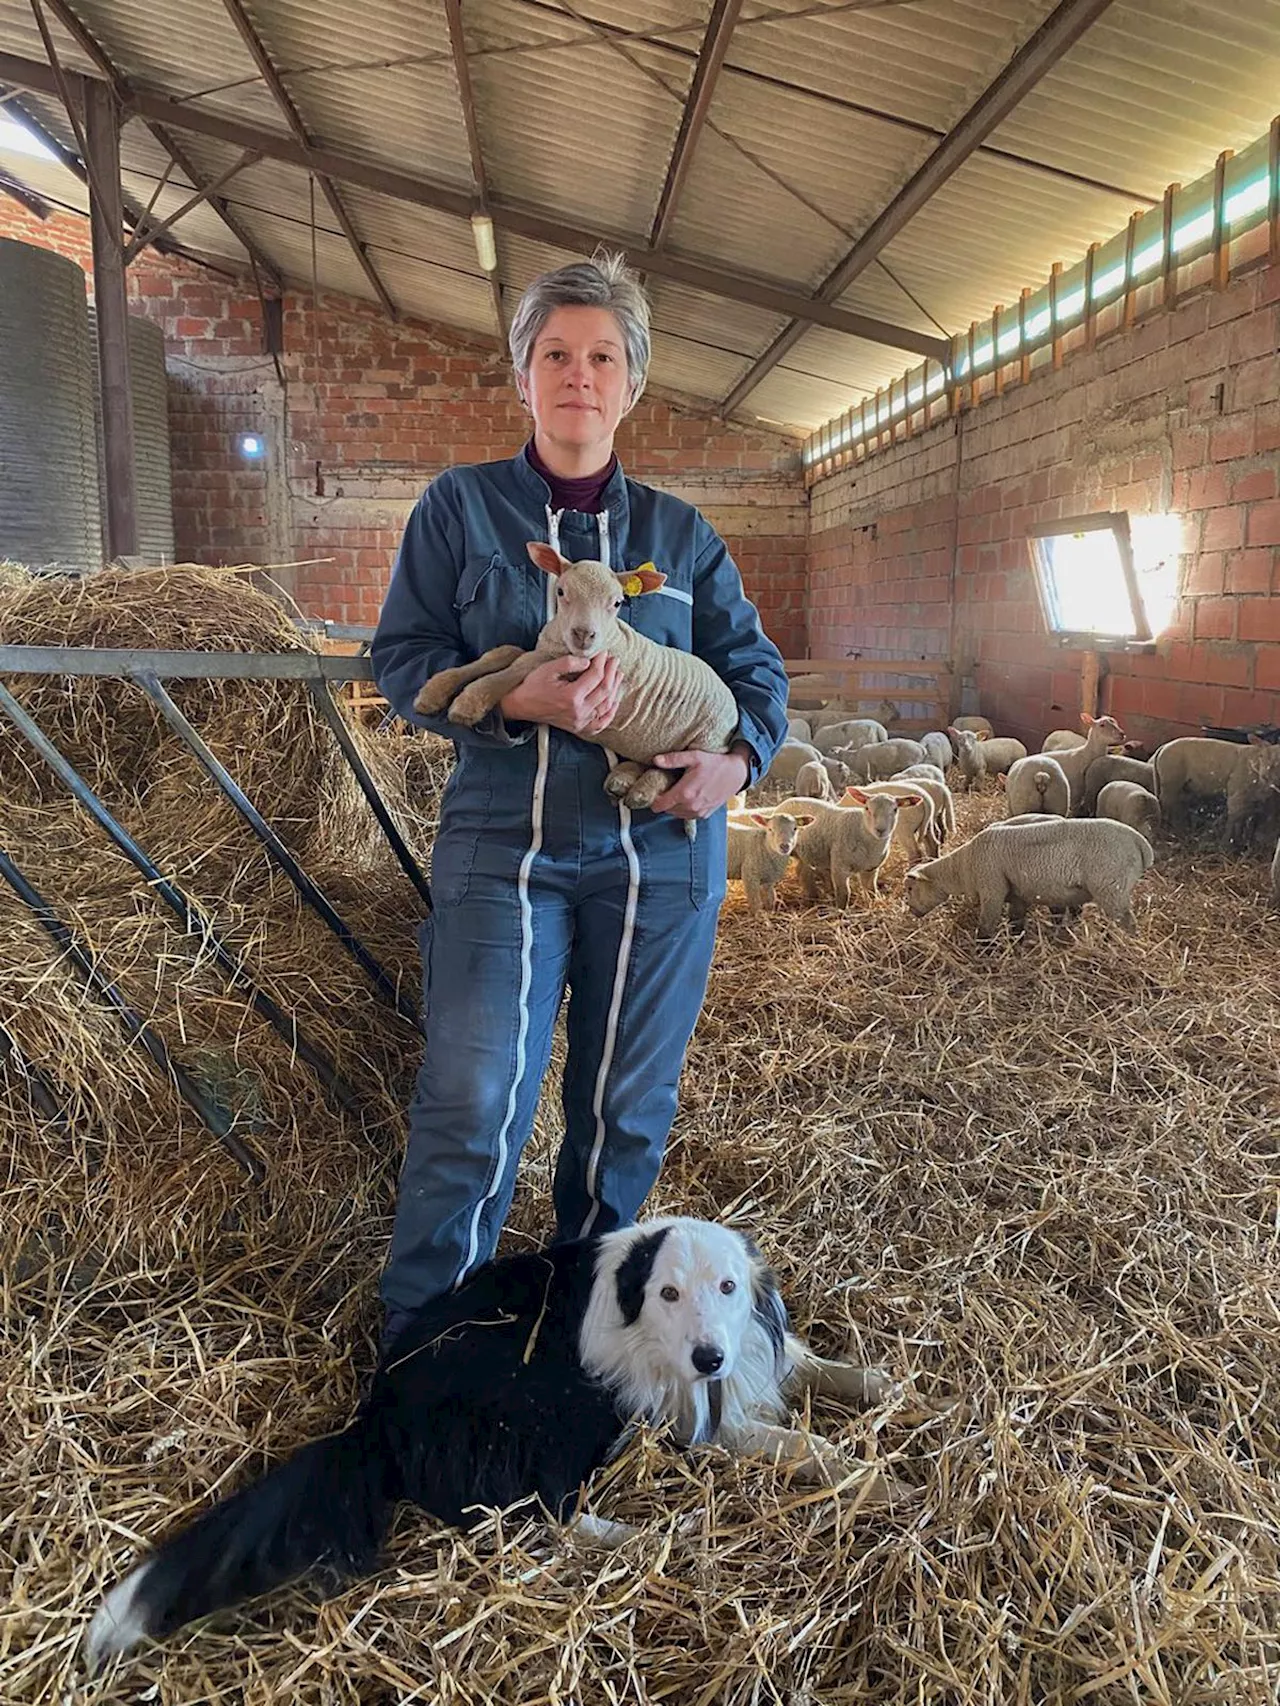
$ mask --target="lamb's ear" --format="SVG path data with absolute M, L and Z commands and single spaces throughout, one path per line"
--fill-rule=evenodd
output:
M 548 574 L 557 575 L 571 566 L 552 546 L 541 542 L 532 541 L 527 544 L 528 554 L 535 565 Z
M 895 810 L 900 811 L 921 804 L 922 800 L 922 796 L 918 795 L 909 795 L 905 796 L 897 796 Z
M 767 827 L 772 820 L 771 814 L 759 812 L 751 812 L 752 821 L 761 826 Z
M 1092 726 L 1096 719 L 1090 714 L 1082 711 L 1080 720 L 1086 728 Z
M 633 570 L 618 572 L 618 578 L 628 596 L 635 596 L 656 591 L 666 583 L 667 576 L 651 563 L 646 563 Z
M 753 1239 L 743 1233 L 743 1241 L 746 1246 L 751 1264 L 751 1276 L 753 1319 L 760 1325 L 774 1351 L 776 1378 L 780 1381 L 785 1377 L 787 1362 L 785 1344 L 790 1325 L 787 1311 L 774 1276 Z

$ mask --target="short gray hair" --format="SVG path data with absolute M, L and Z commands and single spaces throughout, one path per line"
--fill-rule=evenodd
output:
M 600 249 L 587 261 L 578 261 L 540 275 L 524 290 L 511 324 L 509 343 L 521 399 L 536 340 L 551 312 L 562 306 L 590 306 L 604 308 L 614 315 L 622 332 L 630 385 L 629 403 L 633 404 L 643 390 L 650 360 L 650 307 L 637 273 L 626 264 L 624 255 Z

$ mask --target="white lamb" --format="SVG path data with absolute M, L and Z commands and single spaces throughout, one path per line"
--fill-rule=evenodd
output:
M 947 731 L 955 750 L 960 783 L 965 791 L 973 791 L 986 776 L 986 764 L 983 750 L 984 742 L 980 741 L 976 732 L 969 729 L 961 729 L 953 725 Z
M 802 829 L 795 845 L 805 894 L 811 900 L 818 897 L 819 881 L 829 878 L 838 907 L 852 905 L 854 880 L 867 901 L 876 895 L 879 868 L 886 858 L 900 805 L 908 803 L 885 794 L 873 795 L 855 792 L 853 805 L 833 805 L 823 802 L 800 800 L 784 801 L 779 809 L 787 812 L 816 810 L 815 820 Z
M 1081 720 L 1087 732 L 1082 746 L 1059 749 L 1055 756 L 1069 784 L 1072 813 L 1078 816 L 1083 805 L 1085 780 L 1089 767 L 1097 760 L 1107 754 L 1110 745 L 1121 743 L 1125 740 L 1124 731 L 1111 716 L 1095 718 L 1082 712 Z
M 945 785 L 945 774 L 941 767 L 929 761 L 922 761 L 912 764 L 897 773 L 897 779 L 903 780 L 912 779 L 924 779 Z
M 1081 808 L 1084 815 L 1094 815 L 1099 792 L 1111 781 L 1122 780 L 1133 782 L 1155 795 L 1156 789 L 1154 768 L 1152 764 L 1122 755 L 1108 753 L 1090 763 L 1086 773 Z
M 1069 816 L 1071 798 L 1068 780 L 1060 765 L 1052 755 L 1042 753 L 1017 760 L 1011 767 L 1005 779 L 1005 786 L 1008 814 L 1012 816 L 1026 812 L 1052 814 L 1063 817 Z
M 834 802 L 837 796 L 836 786 L 825 764 L 820 760 L 809 760 L 798 768 L 793 785 L 793 792 L 796 796 Z
M 1138 831 L 1153 846 L 1160 826 L 1161 816 L 1159 803 L 1154 794 L 1130 781 L 1118 779 L 1105 784 L 1098 794 L 1095 813 L 1099 819 L 1111 819 L 1128 825 Z
M 839 802 L 846 806 L 857 805 L 862 795 L 884 793 L 900 802 L 892 836 L 892 844 L 902 851 L 909 866 L 939 854 L 942 849 L 942 833 L 932 792 L 933 785 L 918 781 L 914 785 L 896 779 L 869 783 L 859 790 L 847 790 Z
M 813 820 L 813 813 L 788 814 L 779 811 L 769 814 L 753 813 L 749 824 L 730 820 L 727 830 L 727 876 L 743 882 L 748 908 L 754 914 L 776 906 L 776 886 L 785 876 L 801 826 Z
M 831 753 L 845 747 L 860 748 L 867 745 L 882 743 L 888 739 L 887 732 L 882 724 L 872 719 L 848 718 L 821 724 L 815 730 L 812 743 L 825 753 Z
M 532 653 L 511 645 L 491 649 L 473 663 L 440 672 L 420 689 L 414 708 L 427 715 L 448 708 L 449 720 L 472 727 L 542 662 L 572 654 L 589 658 L 604 651 L 618 659 L 622 681 L 618 710 L 606 730 L 583 737 L 621 756 L 604 783 L 607 792 L 631 808 L 648 807 L 671 783 L 673 774 L 650 763 L 657 754 L 681 750 L 728 751 L 739 722 L 739 708 L 729 688 L 706 662 L 696 655 L 654 642 L 618 619 L 626 583 L 639 583 L 639 592 L 653 592 L 667 577 L 649 568 L 617 574 L 598 561 L 570 563 L 549 545 L 532 541 L 527 548 L 533 562 L 557 581 L 556 612 L 543 626 Z
M 994 776 L 1007 772 L 1016 761 L 1027 756 L 1027 749 L 1022 742 L 1012 737 L 991 737 L 979 740 L 979 746 L 982 753 L 986 776 Z
M 821 764 L 823 755 L 813 745 L 788 739 L 784 742 L 775 755 L 763 780 L 773 784 L 793 785 L 800 770 L 804 765 L 811 763 Z
M 982 738 L 991 738 L 994 734 L 994 727 L 990 720 L 980 715 L 966 715 L 956 718 L 952 726 L 961 731 L 969 731 Z
M 787 716 L 787 738 L 800 741 L 809 744 L 813 744 L 813 732 L 810 722 L 805 718 L 793 716 Z
M 978 939 L 992 938 L 1007 904 L 1012 921 L 1020 923 L 1033 903 L 1076 913 L 1090 899 L 1129 931 L 1137 928 L 1131 905 L 1133 887 L 1154 861 L 1152 849 L 1142 835 L 1127 825 L 1112 821 L 1033 817 L 989 826 L 960 848 L 907 873 L 905 893 L 908 907 L 921 917 L 949 898 L 974 898 L 979 902 Z
M 1063 750 L 1069 750 L 1085 745 L 1085 735 L 1069 730 L 1062 729 L 1052 731 L 1046 738 L 1040 751 L 1047 753 L 1053 753 Z
M 927 758 L 945 773 L 954 761 L 954 754 L 949 737 L 942 731 L 930 731 L 920 736 L 920 743 L 925 749 Z
M 916 741 L 900 738 L 891 739 L 853 751 L 847 748 L 842 749 L 852 780 L 858 782 L 889 779 L 907 766 L 926 760 L 924 748 Z
M 1254 814 L 1269 806 L 1280 786 L 1280 747 L 1251 734 L 1249 745 L 1198 737 L 1177 738 L 1160 747 L 1152 759 L 1160 806 L 1170 827 L 1180 831 L 1189 827 L 1188 811 L 1197 801 L 1206 802 L 1225 795 L 1227 811 L 1224 839 L 1228 850 L 1238 850 L 1245 840 Z

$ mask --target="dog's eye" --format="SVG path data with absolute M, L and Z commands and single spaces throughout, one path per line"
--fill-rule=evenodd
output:
M 726 1279 L 721 1281 L 720 1286 L 720 1290 L 724 1295 L 732 1294 L 736 1289 L 736 1282 L 732 1279 Z
M 680 1294 L 678 1289 L 672 1285 L 666 1285 L 661 1288 L 660 1294 L 663 1300 L 674 1303 L 679 1300 Z

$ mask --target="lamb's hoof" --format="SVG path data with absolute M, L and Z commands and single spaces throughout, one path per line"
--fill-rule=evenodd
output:
M 467 687 L 457 698 L 449 708 L 448 716 L 450 721 L 469 727 L 473 727 L 480 722 L 490 708 L 483 694 L 474 687 Z
M 624 796 L 624 802 L 631 810 L 651 808 L 655 800 L 666 790 L 668 782 L 661 772 L 654 777 L 645 776 L 628 788 Z
M 453 695 L 455 685 L 452 671 L 444 671 L 428 680 L 418 692 L 414 701 L 414 710 L 424 715 L 436 715 L 447 707 Z
M 631 784 L 630 779 L 624 776 L 619 778 L 615 772 L 611 772 L 603 784 L 604 790 L 608 796 L 616 800 L 624 800 Z

